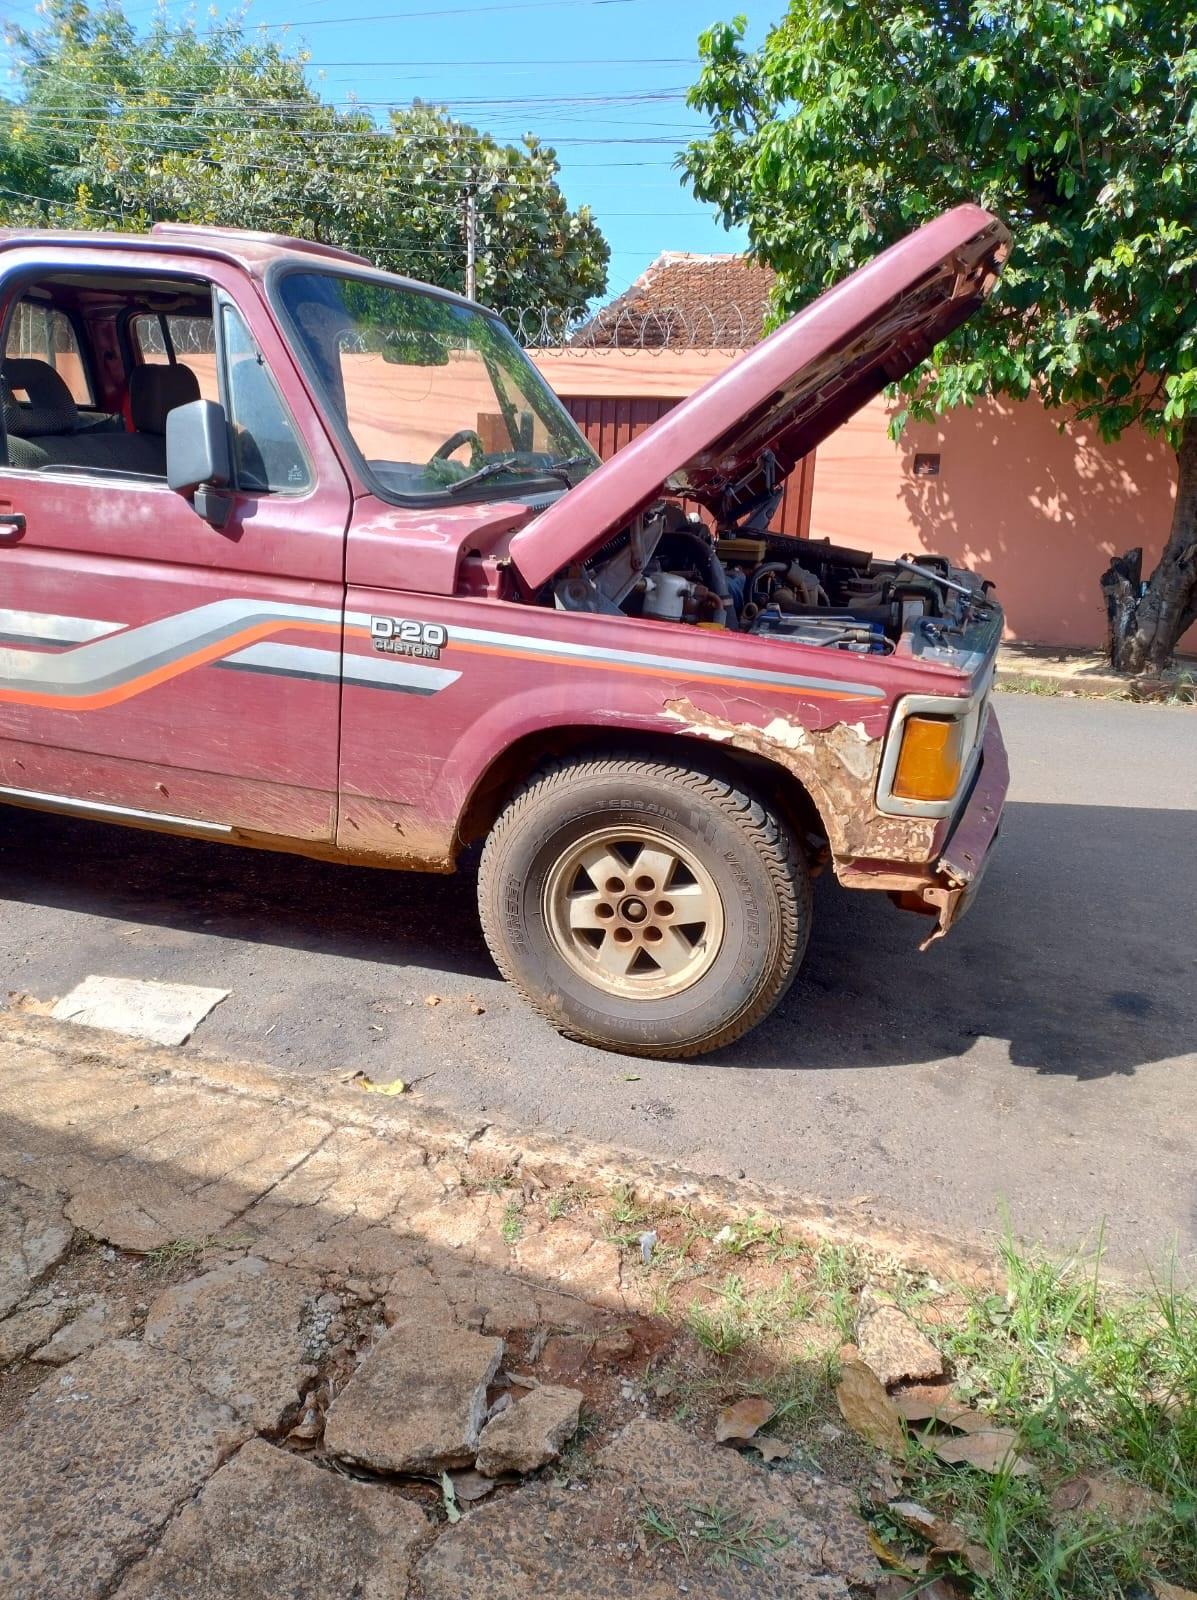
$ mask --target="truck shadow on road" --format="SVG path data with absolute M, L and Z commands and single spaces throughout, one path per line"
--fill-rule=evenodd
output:
M 898 1067 L 964 1055 L 979 1036 L 1008 1040 L 1013 1064 L 1081 1080 L 1133 1072 L 1141 1064 L 1188 1053 L 1197 1046 L 1197 959 L 1189 922 L 1197 891 L 1197 832 L 1191 812 L 1015 803 L 1007 808 L 1002 838 L 976 906 L 949 938 L 918 954 L 924 924 L 872 895 L 842 893 L 828 878 L 817 887 L 815 928 L 805 968 L 774 1017 L 710 1063 L 741 1069 Z M 171 929 L 172 969 L 137 975 L 180 977 L 194 939 L 197 969 L 214 939 L 433 971 L 475 982 L 496 976 L 479 931 L 469 870 L 449 879 L 342 867 L 5 809 L 0 815 L 0 898 L 29 909 L 5 916 L 0 955 L 40 933 L 38 908 L 51 912 L 55 934 L 70 937 L 70 914 Z M 18 980 L 6 960 L 5 989 Z

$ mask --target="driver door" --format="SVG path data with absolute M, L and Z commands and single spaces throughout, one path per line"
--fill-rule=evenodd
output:
M 122 466 L 128 436 L 118 436 L 109 466 L 58 461 L 36 468 L 0 464 L 0 561 L 0 799 L 195 831 L 325 843 L 335 837 L 344 543 L 350 505 L 349 485 L 272 323 L 236 267 L 213 261 L 181 274 L 178 256 L 41 248 L 36 257 L 42 294 L 56 295 L 55 272 L 71 275 L 64 296 L 88 274 L 128 272 L 130 308 L 138 303 L 138 273 L 157 286 L 178 277 L 181 293 L 201 288 L 208 306 L 207 348 L 173 353 L 177 364 L 205 370 L 229 416 L 237 469 L 225 526 L 214 528 L 159 477 Z M 0 304 L 8 311 L 31 281 L 18 251 L 5 255 Z M 134 366 L 156 354 L 129 348 Z M 69 439 L 56 452 L 70 457 Z

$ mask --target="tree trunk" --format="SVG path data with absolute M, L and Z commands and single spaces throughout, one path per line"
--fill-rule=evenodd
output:
M 1141 582 L 1141 549 L 1114 559 L 1101 580 L 1109 622 L 1109 651 L 1112 664 L 1119 670 L 1136 673 L 1165 671 L 1182 634 L 1197 620 L 1197 418 L 1186 421 L 1177 454 L 1178 466 L 1177 490 L 1170 536 L 1156 568 L 1145 587 Z

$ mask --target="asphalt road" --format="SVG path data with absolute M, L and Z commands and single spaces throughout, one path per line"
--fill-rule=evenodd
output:
M 421 1096 L 474 1118 L 550 1128 L 678 1159 L 696 1169 L 751 1178 L 978 1237 L 999 1229 L 1004 1206 L 1017 1233 L 1068 1248 L 1106 1226 L 1110 1256 L 1124 1268 L 1158 1266 L 1174 1244 L 1189 1274 L 1197 1260 L 1197 712 L 1174 708 L 1003 695 L 1000 704 L 1014 775 L 1002 840 L 975 908 L 948 940 L 919 955 L 922 923 L 878 898 L 819 882 L 813 943 L 800 980 L 773 1018 L 723 1055 L 687 1065 L 636 1061 L 563 1042 L 497 979 L 477 927 L 470 874 L 444 879 L 340 868 L 9 810 L 0 815 L 0 990 L 57 997 L 90 972 L 218 985 L 233 993 L 202 1025 L 191 1048 L 225 1051 L 320 1075 L 362 1068 L 377 1078 L 407 1077 Z

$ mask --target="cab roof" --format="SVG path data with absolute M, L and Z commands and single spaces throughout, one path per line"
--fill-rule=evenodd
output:
M 155 223 L 147 234 L 97 230 L 0 228 L 0 250 L 50 244 L 58 247 L 75 245 L 81 248 L 207 257 L 228 261 L 260 279 L 281 258 L 293 263 L 337 263 L 383 275 L 416 288 L 433 287 L 380 270 L 367 257 L 333 246 L 275 233 L 163 221 Z M 462 297 L 438 288 L 436 294 L 468 304 Z

